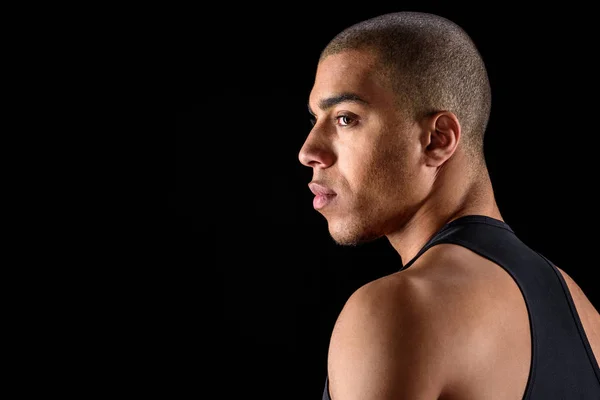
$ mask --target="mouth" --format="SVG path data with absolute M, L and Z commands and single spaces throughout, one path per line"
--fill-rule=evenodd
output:
M 321 184 L 311 182 L 308 186 L 313 194 L 315 194 L 313 201 L 313 208 L 318 210 L 323 208 L 332 202 L 337 195 L 333 190 Z

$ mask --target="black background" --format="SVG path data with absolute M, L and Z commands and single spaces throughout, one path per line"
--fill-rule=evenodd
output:
M 219 398 L 320 399 L 325 376 L 328 339 L 336 317 L 350 293 L 366 282 L 398 269 L 400 260 L 385 240 L 355 248 L 339 248 L 329 238 L 325 219 L 312 209 L 312 196 L 307 186 L 312 172 L 298 162 L 297 155 L 310 126 L 307 104 L 319 52 L 336 33 L 353 23 L 384 12 L 411 10 L 437 13 L 458 22 L 473 37 L 487 64 L 493 92 L 492 114 L 486 139 L 486 153 L 497 200 L 504 219 L 527 244 L 544 254 L 573 277 L 596 306 L 600 305 L 594 277 L 597 215 L 594 194 L 598 169 L 597 77 L 593 59 L 597 50 L 590 9 L 559 6 L 527 10 L 506 5 L 440 6 L 430 2 L 397 2 L 395 6 L 302 4 L 270 6 L 229 4 L 203 10 L 176 10 L 162 17 L 167 47 L 168 82 L 172 91 L 165 110 L 172 124 L 163 153 L 173 157 L 168 209 L 171 256 L 160 284 L 162 319 L 165 379 L 171 391 L 198 394 L 220 390 Z

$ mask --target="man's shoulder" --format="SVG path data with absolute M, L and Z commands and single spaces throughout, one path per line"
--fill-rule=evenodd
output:
M 443 391 L 453 390 L 457 393 L 486 393 L 481 398 L 499 388 L 500 382 L 488 368 L 492 358 L 494 367 L 506 373 L 517 370 L 526 381 L 529 349 L 529 328 L 526 308 L 518 286 L 501 267 L 463 248 L 452 245 L 436 245 L 425 253 L 408 269 L 376 279 L 360 287 L 349 297 L 338 318 L 332 334 L 329 357 L 329 371 L 333 390 L 349 392 L 375 383 L 401 398 L 438 398 Z
M 458 344 L 465 343 L 465 338 L 474 339 L 464 322 L 468 320 L 464 300 L 460 299 L 459 290 L 452 287 L 443 288 L 438 278 L 417 268 L 388 275 L 367 283 L 359 288 L 349 297 L 336 321 L 331 337 L 329 357 L 330 388 L 341 398 L 352 390 L 362 390 L 373 385 L 402 398 L 415 398 L 421 396 L 437 399 L 447 383 L 454 379 L 453 365 L 464 357 L 464 348 Z
M 461 320 L 469 317 L 463 313 L 465 308 L 460 305 L 461 297 L 457 287 L 423 271 L 415 269 L 414 271 L 401 271 L 366 283 L 353 292 L 346 302 L 335 325 L 334 335 L 344 331 L 353 332 L 356 328 L 363 329 L 363 333 L 370 336 L 369 340 L 392 345 L 403 338 L 402 343 L 431 348 L 431 343 L 453 343 L 447 338 L 460 334 Z M 440 354 L 446 351 L 440 348 Z
M 371 323 L 392 329 L 391 324 L 406 321 L 405 329 L 408 324 L 423 324 L 425 329 L 431 329 L 444 335 L 453 334 L 458 335 L 468 333 L 464 331 L 480 322 L 490 326 L 489 316 L 499 312 L 516 303 L 520 304 L 524 301 L 517 285 L 507 272 L 498 265 L 460 246 L 448 244 L 440 244 L 428 250 L 408 269 L 387 275 L 363 285 L 352 294 L 344 306 L 343 313 L 352 314 L 354 318 L 369 318 Z

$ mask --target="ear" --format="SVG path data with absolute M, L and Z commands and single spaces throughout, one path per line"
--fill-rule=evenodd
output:
M 436 167 L 440 166 L 453 155 L 457 147 L 461 134 L 461 128 L 457 117 L 453 113 L 446 111 L 442 111 L 426 118 L 425 123 L 425 127 L 423 139 L 423 144 L 425 160 L 428 166 Z

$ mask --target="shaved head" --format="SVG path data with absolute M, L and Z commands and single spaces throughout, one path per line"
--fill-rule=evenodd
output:
M 484 63 L 474 43 L 464 30 L 454 22 L 436 15 L 417 12 L 398 12 L 381 15 L 358 23 L 342 31 L 329 42 L 320 55 L 320 61 L 331 55 L 350 50 L 370 51 L 377 55 L 380 62 L 381 75 L 397 95 L 399 107 L 416 120 L 440 111 L 449 111 L 455 114 L 460 122 L 463 136 L 461 140 L 464 151 L 476 164 L 483 163 L 483 140 L 489 118 L 491 105 L 491 93 L 489 81 Z

